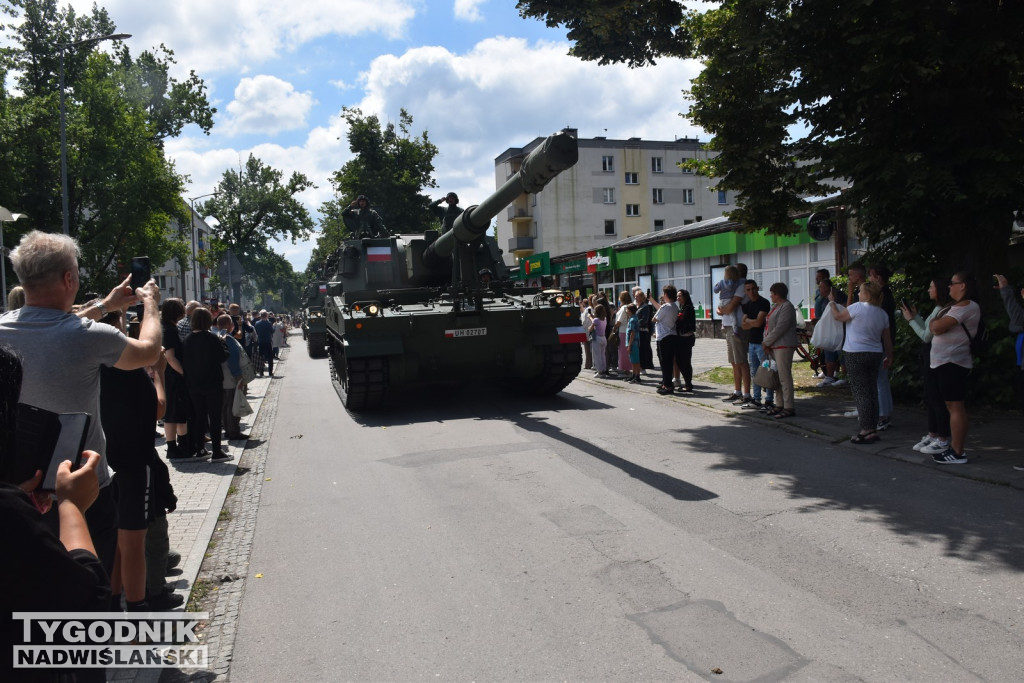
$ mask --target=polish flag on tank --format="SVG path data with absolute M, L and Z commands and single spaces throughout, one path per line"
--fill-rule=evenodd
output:
M 558 327 L 557 330 L 560 344 L 571 343 L 579 343 L 586 342 L 586 334 L 582 326 L 576 327 Z
M 367 262 L 388 262 L 392 260 L 391 249 L 390 247 L 367 247 Z

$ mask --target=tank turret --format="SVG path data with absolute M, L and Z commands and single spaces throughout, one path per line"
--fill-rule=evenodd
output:
M 522 193 L 539 193 L 553 178 L 576 163 L 578 154 L 576 139 L 564 132 L 547 137 L 526 159 L 518 172 L 484 201 L 465 210 L 444 235 L 432 230 L 422 235 L 399 234 L 346 240 L 328 260 L 325 308 L 327 344 L 333 383 L 346 408 L 353 412 L 371 409 L 383 402 L 390 391 L 411 386 L 485 378 L 490 386 L 505 385 L 539 394 L 554 394 L 566 387 L 581 371 L 584 335 L 578 313 L 561 291 L 519 287 L 510 278 L 495 239 L 486 233 L 492 219 Z
M 577 140 L 567 133 L 561 132 L 550 136 L 527 156 L 520 169 L 499 189 L 478 205 L 471 206 L 458 216 L 451 231 L 445 233 L 428 247 L 423 255 L 424 262 L 429 266 L 435 267 L 440 265 L 443 259 L 451 258 L 457 243 L 470 244 L 486 233 L 492 219 L 521 194 L 539 192 L 560 173 L 576 164 L 578 160 L 578 149 Z

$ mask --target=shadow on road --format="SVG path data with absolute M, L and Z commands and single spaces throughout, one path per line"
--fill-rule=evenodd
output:
M 925 467 L 855 451 L 849 447 L 808 440 L 805 447 L 793 448 L 794 437 L 780 430 L 776 436 L 757 424 L 737 420 L 733 425 L 713 425 L 677 431 L 685 437 L 685 448 L 720 453 L 721 461 L 710 469 L 732 471 L 745 476 L 771 475 L 776 485 L 786 487 L 789 499 L 807 501 L 797 510 L 803 514 L 825 511 L 859 511 L 867 513 L 912 544 L 940 542 L 945 555 L 974 562 L 997 562 L 1019 570 L 1024 568 L 1024 524 L 1020 511 L 1020 494 L 1012 489 L 955 477 L 949 477 Z

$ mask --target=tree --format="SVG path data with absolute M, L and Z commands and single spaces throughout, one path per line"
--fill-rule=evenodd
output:
M 383 127 L 376 115 L 364 116 L 360 109 L 344 107 L 341 115 L 349 125 L 348 137 L 350 149 L 356 156 L 332 176 L 331 183 L 336 196 L 321 206 L 321 235 L 307 271 L 314 276 L 320 265 L 340 244 L 348 233 L 341 218 L 341 212 L 360 195 L 366 194 L 392 233 L 419 233 L 438 226 L 436 219 L 429 211 L 430 198 L 422 193 L 423 188 L 435 188 L 433 160 L 438 150 L 429 140 L 426 130 L 418 138 L 410 135 L 413 118 L 405 109 L 401 109 L 398 128 L 392 122 Z
M 739 191 L 738 209 L 730 215 L 753 229 L 792 232 L 791 212 L 809 208 L 809 198 L 827 193 L 830 179 L 846 179 L 850 186 L 841 199 L 881 257 L 917 270 L 937 264 L 948 270 L 964 266 L 984 273 L 1003 264 L 1012 220 L 1024 197 L 1024 45 L 1018 37 L 1024 21 L 1024 4 L 1003 2 L 952 3 L 941 0 L 895 0 L 884 4 L 870 0 L 725 0 L 709 11 L 683 13 L 677 0 L 606 4 L 583 0 L 555 3 L 524 0 L 516 4 L 523 16 L 545 18 L 549 25 L 569 25 L 576 56 L 640 68 L 661 56 L 701 58 L 705 68 L 693 83 L 690 118 L 713 136 L 710 147 L 720 153 L 700 170 L 721 178 L 719 188 Z M 621 29 L 613 29 L 612 11 L 617 11 Z M 665 17 L 679 17 L 666 26 Z
M 246 274 L 256 282 L 258 292 L 281 292 L 281 276 L 293 277 L 291 266 L 272 249 L 271 240 L 289 240 L 293 243 L 300 239 L 307 239 L 313 231 L 313 221 L 298 195 L 316 186 L 304 175 L 296 172 L 285 182 L 282 172 L 266 165 L 251 154 L 243 168 L 226 170 L 217 186 L 217 195 L 196 207 L 202 215 L 214 216 L 220 224 L 213 228 L 211 246 L 202 260 L 209 265 L 217 264 L 228 249 L 232 250 L 245 269 Z M 299 284 L 297 279 L 295 285 L 296 303 Z
M 207 104 L 204 84 L 194 74 L 183 84 L 166 76 L 173 53 L 161 46 L 157 53 L 145 52 L 135 61 L 123 45 L 114 44 L 116 57 L 85 46 L 65 52 L 66 116 L 70 233 L 79 240 L 86 277 L 83 288 L 105 290 L 125 272 L 124 265 L 131 256 L 146 254 L 157 264 L 174 255 L 184 257 L 188 248 L 167 231 L 172 219 L 188 220 L 180 198 L 184 181 L 163 154 L 161 141 L 194 122 L 208 132 L 214 110 Z M 70 8 L 59 10 L 55 0 L 14 0 L 5 9 L 9 15 L 23 14 L 22 24 L 3 26 L 11 45 L 0 54 L 0 69 L 16 74 L 20 94 L 6 99 L 0 109 L 0 131 L 5 142 L 0 158 L 12 180 L 3 188 L 3 199 L 30 217 L 17 227 L 23 232 L 33 228 L 52 230 L 62 222 L 59 158 L 59 45 L 116 32 L 116 26 L 104 9 L 94 6 L 89 15 L 79 16 Z

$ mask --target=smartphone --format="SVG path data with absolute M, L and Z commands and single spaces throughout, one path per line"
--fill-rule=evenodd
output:
M 31 479 L 39 469 L 44 472 L 43 481 L 39 488 L 45 491 L 54 491 L 58 467 L 65 460 L 71 460 L 73 470 L 80 465 L 91 416 L 86 413 L 66 413 L 60 414 L 25 404 L 18 404 L 18 415 L 16 428 L 15 459 L 12 480 L 19 483 Z
M 139 257 L 133 257 L 131 263 L 131 286 L 133 290 L 144 286 L 151 278 L 150 260 L 148 256 L 141 256 Z
M 901 299 L 900 302 L 901 307 L 909 310 L 910 307 L 908 305 L 905 299 Z

